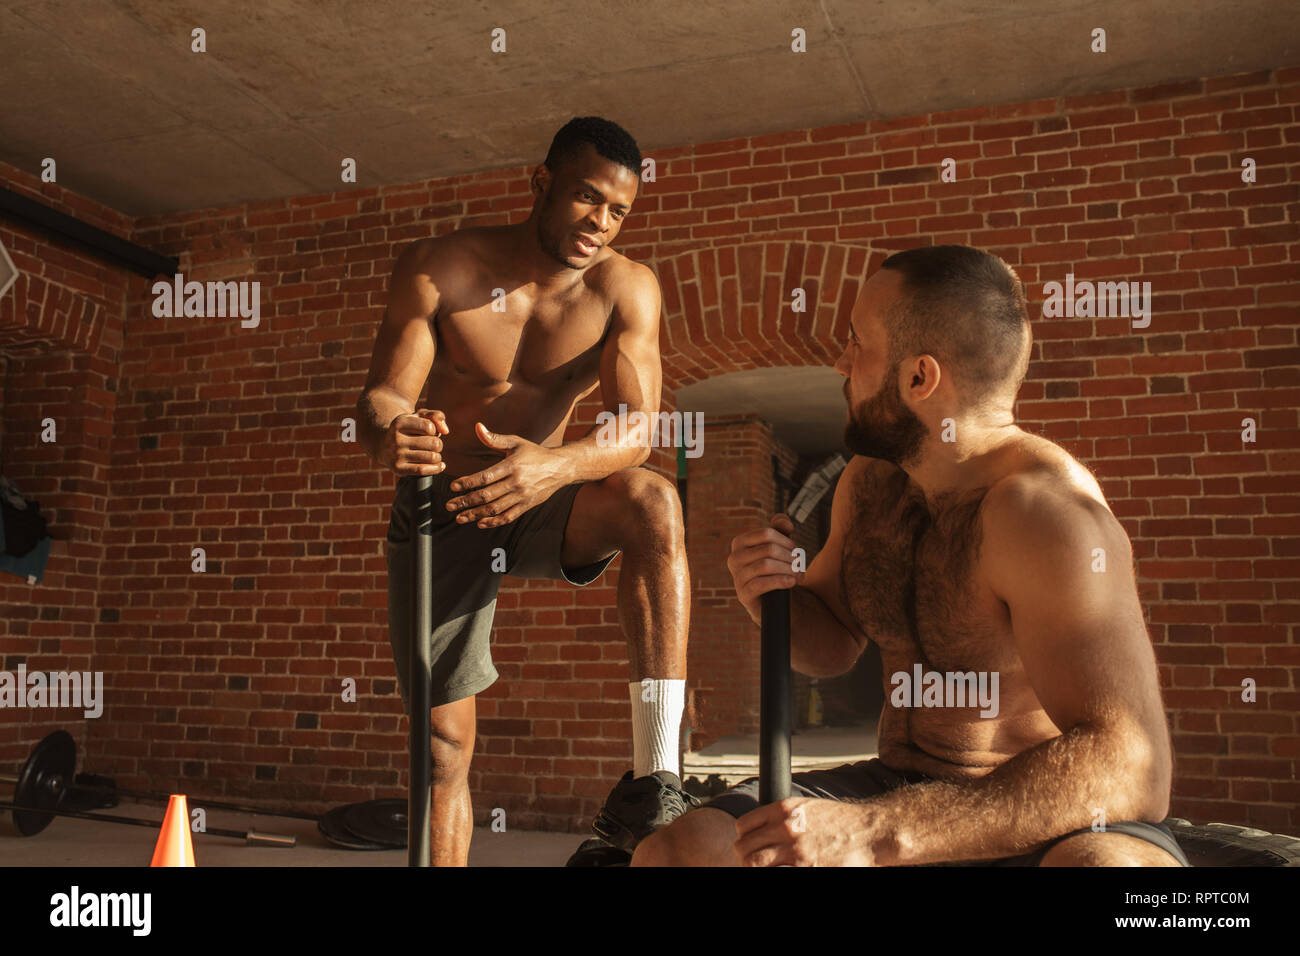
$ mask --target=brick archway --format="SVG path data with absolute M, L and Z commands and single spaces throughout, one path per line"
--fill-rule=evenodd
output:
M 795 366 L 832 366 L 842 353 L 852 308 L 868 270 L 886 256 L 861 245 L 766 241 L 681 252 L 652 261 L 662 288 L 661 348 L 665 407 L 680 405 L 677 393 L 688 385 L 738 371 Z M 699 747 L 728 735 L 756 733 L 758 717 L 758 657 L 753 625 L 736 602 L 726 560 L 732 536 L 766 524 L 776 492 L 771 461 L 776 457 L 786 478 L 795 471 L 797 456 L 777 439 L 770 424 L 754 419 L 710 428 L 709 448 L 689 481 L 688 538 L 693 604 L 688 670 L 690 746 Z M 811 528 L 804 528 L 796 539 L 813 554 L 820 544 Z M 805 310 L 793 311 L 794 289 L 805 290 Z
M 10 303 L 0 306 L 0 337 L 15 348 L 25 343 L 43 343 L 45 350 L 71 348 L 91 355 L 96 354 L 107 316 L 103 302 L 87 294 L 19 269 L 18 277 L 6 298 L 13 297 Z
M 870 251 L 867 247 L 835 243 L 761 242 L 695 250 L 652 261 L 663 291 L 661 342 L 665 393 L 719 374 L 776 365 L 832 365 L 838 358 L 847 334 L 850 313 L 866 272 Z M 806 312 L 792 311 L 792 292 L 796 287 L 806 290 Z

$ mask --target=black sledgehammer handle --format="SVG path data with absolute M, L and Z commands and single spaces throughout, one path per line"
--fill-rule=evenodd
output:
M 420 475 L 409 482 L 411 529 L 414 552 L 412 563 L 412 633 L 410 643 L 410 744 L 408 826 L 408 866 L 415 867 L 430 867 L 431 763 L 431 684 L 430 637 L 432 630 L 432 541 L 431 530 L 433 477 Z
M 778 589 L 761 595 L 760 716 L 760 777 L 759 800 L 762 805 L 789 798 L 791 787 L 791 742 L 792 722 L 790 692 L 790 590 Z

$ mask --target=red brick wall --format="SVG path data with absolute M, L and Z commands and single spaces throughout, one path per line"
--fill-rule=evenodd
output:
M 1175 814 L 1300 831 L 1297 616 L 1297 369 L 1297 189 L 1300 68 L 655 150 L 659 180 L 646 186 L 618 247 L 658 268 L 664 288 L 665 391 L 735 369 L 833 362 L 860 276 L 893 249 L 957 241 L 992 249 L 1018 268 L 1038 308 L 1043 282 L 1075 277 L 1153 282 L 1155 319 L 1141 332 L 1118 320 L 1037 319 L 1033 363 L 1016 411 L 1024 424 L 1059 442 L 1094 470 L 1132 539 L 1176 744 Z M 382 542 L 394 481 L 338 436 L 365 374 L 388 269 L 406 241 L 466 225 L 515 221 L 528 213 L 524 167 L 390 189 L 371 188 L 135 222 L 135 240 L 181 259 L 186 276 L 263 281 L 262 327 L 149 316 L 147 283 L 131 280 L 122 352 L 106 373 L 122 381 L 104 445 L 112 457 L 93 477 L 110 483 L 99 572 L 93 648 L 118 690 L 89 744 L 97 768 L 211 795 L 254 792 L 272 802 L 329 803 L 395 793 L 404 783 L 405 737 L 387 649 Z M 618 561 L 602 581 L 580 592 L 540 583 L 503 588 L 496 639 L 503 680 L 480 699 L 484 722 L 473 779 L 478 819 L 500 805 L 513 826 L 583 827 L 629 759 L 625 652 L 613 608 Z M 7 655 L 39 633 L 54 657 L 87 626 L 45 613 L 93 615 L 55 576 L 5 638 Z M 5 412 L 7 449 L 24 391 L 40 384 L 11 370 Z M 46 507 L 72 507 L 76 494 L 47 477 Z M 191 575 L 189 552 L 198 543 L 208 550 L 208 574 Z M 788 311 L 792 286 L 809 288 L 810 313 Z M 1246 155 L 1258 162 L 1258 183 L 1242 185 L 1238 166 Z M 1240 420 L 1259 421 L 1259 442 L 1243 447 Z M 716 597 L 718 566 L 691 569 Z M 340 701 L 339 682 L 358 678 L 358 703 Z M 1242 676 L 1258 681 L 1257 703 L 1239 701 Z M 958 182 L 939 181 L 942 158 L 957 159 Z M 24 468 L 60 469 L 33 448 Z M 705 454 L 691 473 L 725 465 Z M 108 404 L 88 385 L 89 404 Z
M 128 282 L 127 275 L 85 253 L 61 245 L 10 219 L 0 217 L 0 239 L 20 274 L 0 303 L 0 391 L 0 472 L 39 505 L 52 541 L 44 576 L 35 587 L 9 573 L 0 574 L 0 669 L 12 672 L 25 663 L 30 671 L 91 671 L 113 665 L 98 659 L 97 628 L 117 612 L 100 610 L 99 593 L 110 498 L 109 470 L 122 343 L 122 318 Z M 8 772 L 25 758 L 34 742 L 55 728 L 65 728 L 83 748 L 93 733 L 81 707 L 72 708 L 0 710 L 0 772 Z M 128 238 L 131 218 L 0 163 L 0 177 L 5 187 L 100 228 Z M 54 442 L 43 440 L 47 419 L 53 419 Z
M 703 746 L 726 734 L 757 732 L 759 673 L 757 629 L 736 601 L 727 564 L 731 541 L 736 535 L 763 526 L 773 511 L 774 495 L 771 456 L 777 447 L 769 424 L 756 420 L 712 424 L 707 419 L 703 456 L 688 461 L 688 498 L 686 514 L 692 591 L 692 638 L 689 650 L 689 684 L 693 694 L 690 720 L 693 746 Z
M 756 734 L 759 729 L 759 630 L 736 600 L 727 562 L 733 537 L 767 526 L 774 511 L 787 508 L 797 488 L 778 495 L 772 468 L 772 456 L 776 455 L 783 479 L 800 483 L 806 475 L 795 452 L 776 438 L 770 425 L 752 415 L 736 419 L 706 422 L 705 454 L 689 463 L 687 539 L 691 570 L 693 621 L 688 663 L 692 696 L 691 745 L 700 749 L 729 734 Z M 816 512 L 795 528 L 793 539 L 810 563 L 820 548 Z M 809 680 L 802 675 L 794 675 L 795 727 L 800 727 L 806 708 Z M 821 505 L 829 506 L 829 494 Z

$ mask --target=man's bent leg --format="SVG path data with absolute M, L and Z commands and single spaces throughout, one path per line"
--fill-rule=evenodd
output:
M 634 850 L 631 866 L 738 866 L 739 861 L 734 849 L 737 838 L 736 820 L 730 813 L 705 806 L 688 812 L 668 826 L 649 835 Z
M 432 737 L 431 813 L 431 866 L 466 866 L 472 830 L 472 816 L 468 783 L 468 773 L 475 740 L 475 698 L 472 696 L 431 709 Z
M 623 556 L 618 599 L 620 621 L 628 646 L 632 680 L 686 678 L 686 649 L 689 626 L 689 575 L 684 538 L 684 523 L 677 491 L 667 479 L 639 467 L 617 472 L 600 481 L 583 484 L 575 499 L 564 534 L 562 561 L 564 568 L 582 567 L 621 551 Z
M 629 690 L 633 728 L 633 767 L 614 787 L 592 826 L 597 838 L 584 843 L 567 865 L 590 865 L 581 861 L 589 854 L 606 861 L 609 847 L 622 848 L 625 860 L 645 836 L 670 824 L 697 802 L 684 791 L 680 777 L 680 731 L 685 695 L 686 649 L 689 620 L 689 580 L 681 508 L 676 489 L 669 481 L 646 469 L 635 468 L 619 471 L 600 481 L 583 484 L 577 492 L 566 523 L 559 559 L 567 578 L 573 570 L 581 582 L 589 577 L 584 569 L 623 552 L 617 607 L 630 661 Z
M 759 777 L 751 777 L 730 788 L 700 808 L 692 810 L 670 825 L 643 840 L 634 853 L 632 866 L 737 866 L 741 864 L 733 849 L 737 838 L 736 820 L 759 807 Z M 923 774 L 889 768 L 878 757 L 829 769 L 795 773 L 791 779 L 791 796 L 850 801 L 868 799 L 926 780 Z
M 1081 833 L 1067 838 L 1052 846 L 1042 858 L 1038 866 L 1109 866 L 1176 867 L 1184 865 L 1169 852 L 1141 838 L 1118 832 L 1105 831 Z

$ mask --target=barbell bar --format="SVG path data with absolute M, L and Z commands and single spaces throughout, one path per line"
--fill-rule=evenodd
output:
M 111 823 L 150 827 L 156 830 L 160 828 L 163 822 L 142 818 L 119 816 L 110 814 L 29 807 L 7 802 L 0 802 L 0 809 L 7 809 L 26 814 L 60 816 Z M 209 827 L 195 832 L 200 835 L 218 836 L 242 839 L 250 846 L 257 845 L 291 847 L 296 846 L 296 836 L 267 833 L 260 833 L 252 829 L 245 831 Z M 24 836 L 35 834 L 23 833 Z
M 319 815 L 290 810 L 270 809 L 225 802 L 208 800 L 196 797 L 188 797 L 191 807 L 199 807 L 270 816 L 290 817 L 313 821 L 319 821 Z M 65 793 L 87 793 L 102 794 L 106 796 L 122 796 L 144 801 L 166 803 L 171 795 L 158 791 L 138 791 L 114 786 L 74 783 L 65 785 Z M 0 784 L 18 785 L 19 777 L 12 774 L 0 774 Z

